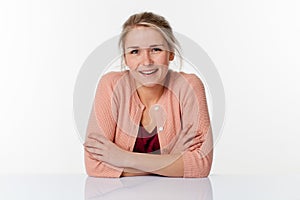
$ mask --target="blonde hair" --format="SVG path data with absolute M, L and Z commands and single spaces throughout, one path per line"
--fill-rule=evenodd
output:
M 124 41 L 129 31 L 139 26 L 150 27 L 155 29 L 159 31 L 162 35 L 166 41 L 171 52 L 172 52 L 177 56 L 178 56 L 180 62 L 179 67 L 179 69 L 181 69 L 182 61 L 181 51 L 179 43 L 175 37 L 173 33 L 173 31 L 168 21 L 163 17 L 159 15 L 155 14 L 151 12 L 144 12 L 136 14 L 135 14 L 129 17 L 125 22 L 122 27 L 122 31 L 119 40 L 119 47 L 122 51 L 123 56 L 121 57 L 122 61 L 122 68 L 124 68 L 124 59 L 123 61 L 124 53 Z

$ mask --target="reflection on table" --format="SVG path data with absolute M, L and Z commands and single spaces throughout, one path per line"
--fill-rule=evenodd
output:
M 168 199 L 177 200 L 187 199 L 191 200 L 195 199 L 200 200 L 211 200 L 213 199 L 211 183 L 209 178 L 199 178 L 195 179 L 183 178 L 168 178 L 156 176 L 141 176 L 139 177 L 108 178 L 101 178 L 87 177 L 85 187 L 85 200 L 112 199 L 112 200 L 121 199 L 141 199 L 145 200 L 150 199 Z
M 85 174 L 27 174 L 23 175 L 19 174 L 9 174 L 5 175 L 0 175 L 0 200 L 17 200 L 21 199 L 38 200 L 83 200 L 81 199 L 92 200 L 106 199 L 119 200 L 128 199 L 133 200 L 138 199 L 145 200 L 149 199 L 154 200 L 164 199 L 179 200 L 185 199 L 192 200 L 267 200 L 300 200 L 300 194 L 299 190 L 300 180 L 300 174 L 282 175 L 210 175 L 209 178 L 201 179 L 192 179 L 170 178 L 155 176 L 133 177 L 128 177 L 112 179 L 104 178 L 95 178 L 89 177 Z

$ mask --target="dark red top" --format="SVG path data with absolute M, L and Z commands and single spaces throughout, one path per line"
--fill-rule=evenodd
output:
M 152 132 L 152 133 L 147 132 L 141 124 L 140 126 L 133 151 L 133 152 L 146 153 L 160 154 L 160 147 L 159 140 L 157 132 L 157 130 L 156 126 Z

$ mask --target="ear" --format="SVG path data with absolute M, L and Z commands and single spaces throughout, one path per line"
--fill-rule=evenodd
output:
M 169 61 L 173 61 L 175 56 L 176 55 L 172 52 L 170 52 L 169 59 Z

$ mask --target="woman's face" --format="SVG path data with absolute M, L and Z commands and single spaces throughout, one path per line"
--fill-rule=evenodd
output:
M 125 63 L 130 69 L 131 74 L 139 84 L 145 86 L 150 87 L 158 84 L 162 85 L 167 74 L 168 70 L 169 61 L 173 60 L 174 54 L 169 51 L 168 45 L 161 33 L 154 29 L 149 27 L 144 27 L 140 26 L 132 29 L 127 35 L 124 42 L 124 50 L 125 52 L 124 57 Z

